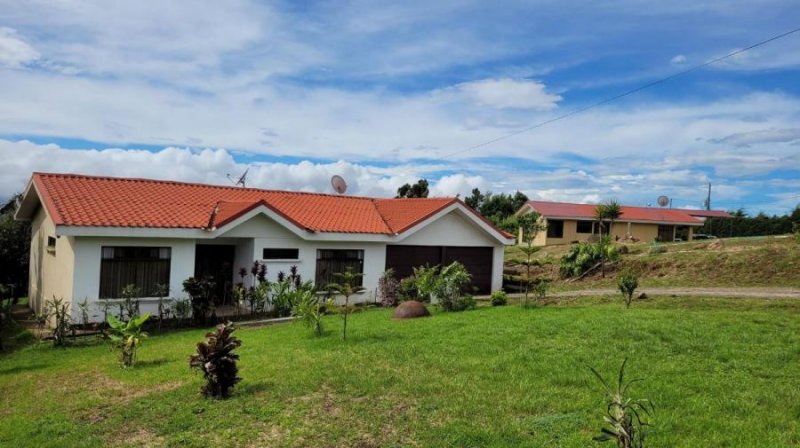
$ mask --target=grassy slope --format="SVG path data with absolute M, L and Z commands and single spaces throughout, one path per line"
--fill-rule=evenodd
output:
M 666 253 L 649 255 L 650 244 L 630 244 L 631 254 L 623 255 L 620 264 L 611 270 L 611 275 L 604 279 L 597 275 L 575 282 L 557 280 L 553 286 L 556 290 L 573 289 L 589 289 L 594 287 L 615 286 L 614 270 L 631 268 L 640 273 L 640 286 L 661 287 L 735 287 L 739 286 L 784 287 L 800 287 L 800 245 L 792 238 L 759 237 L 723 239 L 723 248 L 719 250 L 708 249 L 709 241 L 666 244 L 661 245 L 667 249 Z M 536 257 L 553 262 L 535 271 L 536 275 L 557 279 L 559 259 L 569 246 L 554 246 L 545 248 Z M 513 265 L 513 260 L 522 258 L 518 248 L 508 248 L 506 255 L 507 265 Z
M 644 380 L 632 389 L 635 395 L 652 399 L 658 407 L 656 432 L 652 436 L 653 446 L 777 447 L 800 444 L 800 303 L 788 301 L 650 299 L 626 311 L 618 304 L 589 299 L 527 310 L 514 307 L 488 308 L 412 321 L 392 322 L 386 310 L 369 311 L 353 317 L 351 338 L 344 344 L 337 333 L 315 340 L 299 324 L 241 330 L 241 383 L 232 399 L 222 402 L 206 401 L 196 395 L 202 379 L 188 371 L 186 358 L 204 331 L 190 330 L 149 338 L 141 350 L 141 366 L 122 371 L 104 344 L 57 350 L 43 343 L 3 357 L 0 366 L 0 446 L 98 446 L 105 445 L 272 446 L 589 446 L 602 418 L 602 393 L 584 365 L 588 364 L 611 376 L 625 356 L 630 356 L 629 373 Z M 340 329 L 340 320 L 332 316 L 325 321 L 332 330 Z

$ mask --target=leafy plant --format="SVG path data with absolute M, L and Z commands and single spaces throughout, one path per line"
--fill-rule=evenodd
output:
M 138 299 L 140 295 L 140 289 L 133 284 L 129 284 L 124 287 L 120 293 L 120 295 L 123 300 L 118 304 L 119 308 L 119 319 L 122 320 L 129 319 L 140 315 L 140 305 Z
M 301 289 L 297 294 L 297 300 L 292 313 L 309 328 L 311 328 L 316 336 L 323 336 L 322 318 L 325 313 L 325 305 L 313 289 Z
M 646 399 L 632 399 L 626 396 L 630 387 L 636 380 L 626 382 L 624 378 L 624 371 L 628 359 L 626 357 L 619 370 L 617 380 L 613 385 L 607 382 L 594 368 L 590 367 L 591 371 L 600 381 L 603 386 L 606 396 L 606 413 L 604 420 L 608 426 L 601 428 L 601 433 L 593 439 L 602 442 L 614 440 L 619 448 L 643 448 L 645 444 L 645 434 L 644 427 L 649 426 L 648 422 L 644 420 L 643 416 L 650 416 L 654 409 L 653 403 Z
M 109 325 L 108 336 L 112 343 L 112 347 L 120 351 L 120 360 L 123 368 L 132 367 L 136 361 L 137 350 L 142 340 L 148 336 L 143 330 L 143 325 L 150 317 L 149 312 L 141 316 L 137 316 L 132 318 L 126 322 L 118 319 L 111 314 L 108 321 Z
M 183 283 L 183 290 L 189 295 L 192 311 L 192 315 L 197 325 L 204 325 L 211 309 L 213 309 L 212 294 L 215 284 L 210 277 L 206 277 L 202 279 L 197 279 L 193 277 L 189 277 Z
M 417 280 L 414 275 L 401 279 L 399 283 L 399 288 L 398 297 L 399 301 L 417 300 L 421 301 L 425 301 L 423 297 L 422 298 L 420 294 L 417 287 Z
M 507 304 L 507 295 L 503 290 L 499 290 L 492 293 L 490 299 L 491 297 L 491 306 L 503 306 Z
M 423 302 L 429 303 L 435 300 L 438 277 L 440 266 L 426 266 L 428 265 L 413 268 L 413 284 L 418 296 L 421 300 Z
M 328 285 L 328 289 L 343 296 L 345 300 L 344 306 L 340 309 L 343 319 L 343 339 L 346 340 L 347 332 L 348 315 L 352 312 L 349 301 L 351 296 L 364 291 L 363 287 L 359 285 L 363 274 L 353 271 L 351 267 L 347 267 L 344 273 L 335 273 L 334 276 L 340 279 L 339 283 Z
M 382 306 L 389 307 L 397 305 L 399 301 L 401 287 L 400 282 L 396 279 L 394 270 L 390 268 L 383 273 L 378 282 L 378 292 Z
M 454 262 L 449 265 L 444 266 L 440 268 L 438 274 L 434 278 L 434 295 L 437 297 L 439 304 L 444 311 L 461 311 L 474 308 L 475 303 L 471 296 L 465 296 L 464 291 L 471 281 L 471 276 L 464 266 L 458 262 Z
M 89 315 L 90 305 L 88 301 L 88 298 L 84 298 L 84 300 L 77 303 L 79 311 L 81 316 L 81 320 L 80 324 L 85 327 L 89 324 L 90 317 Z
M 650 246 L 649 252 L 652 256 L 653 255 L 659 254 L 667 252 L 666 247 L 660 245 L 658 241 L 654 239 Z
M 46 302 L 47 315 L 47 320 L 53 319 L 55 326 L 53 330 L 53 341 L 55 346 L 66 346 L 68 343 L 68 335 L 72 322 L 70 311 L 70 304 L 62 298 L 57 298 L 54 296 L 52 300 Z
M 638 286 L 638 278 L 633 272 L 627 271 L 621 274 L 618 279 L 618 287 L 623 296 L 624 301 L 626 308 L 629 308 L 632 300 L 633 295 L 635 291 Z
M 526 267 L 526 272 L 523 280 L 525 287 L 524 305 L 527 305 L 531 283 L 531 267 L 540 263 L 532 257 L 542 248 L 533 245 L 535 239 L 538 233 L 547 229 L 542 223 L 540 214 L 534 211 L 532 211 L 517 218 L 520 230 L 522 234 L 522 239 L 520 248 L 526 258 L 519 263 Z
M 241 346 L 241 341 L 231 334 L 236 330 L 231 322 L 217 326 L 214 331 L 207 333 L 205 342 L 199 342 L 196 347 L 197 353 L 190 356 L 189 361 L 190 368 L 197 369 L 202 372 L 207 383 L 200 389 L 204 396 L 222 399 L 229 397 L 231 389 L 242 379 L 238 377 L 237 363 L 239 356 L 233 351 Z
M 537 302 L 542 302 L 546 297 L 549 289 L 550 283 L 547 279 L 539 279 L 533 286 L 532 290 L 533 290 L 535 298 Z
M 614 222 L 621 217 L 623 213 L 621 204 L 616 199 L 612 199 L 598 205 L 595 210 L 595 218 L 600 222 L 599 230 L 601 239 L 598 244 L 601 244 L 600 259 L 602 276 L 605 277 L 605 265 L 607 257 L 607 251 L 606 247 L 610 245 Z M 605 221 L 609 223 L 607 234 L 605 238 L 602 233 Z
M 582 242 L 571 246 L 565 255 L 561 258 L 559 268 L 560 275 L 565 278 L 572 277 L 579 277 L 589 271 L 596 268 L 607 261 L 613 261 L 619 259 L 619 252 L 615 245 L 611 244 L 608 236 L 604 236 L 596 243 Z
M 191 302 L 188 300 L 184 300 L 176 299 L 173 305 L 174 314 L 181 324 L 190 316 L 192 307 L 191 306 Z

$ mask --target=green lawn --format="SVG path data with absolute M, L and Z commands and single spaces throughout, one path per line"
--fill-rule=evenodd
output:
M 340 339 L 340 318 L 330 316 L 326 321 L 330 334 L 314 339 L 304 327 L 295 324 L 239 330 L 242 381 L 229 401 L 208 401 L 197 395 L 202 379 L 188 370 L 186 359 L 204 332 L 197 329 L 149 338 L 140 352 L 141 364 L 132 370 L 121 370 L 105 344 L 56 349 L 42 343 L 0 357 L 0 446 L 392 446 L 556 446 L 577 447 L 594 446 L 591 438 L 602 424 L 602 393 L 586 364 L 612 375 L 627 355 L 631 377 L 643 378 L 631 391 L 656 403 L 657 412 L 650 446 L 779 447 L 800 445 L 800 301 L 657 298 L 638 302 L 629 310 L 608 299 L 591 299 L 529 309 L 515 307 L 487 308 L 411 321 L 390 321 L 388 310 L 373 310 L 352 316 L 347 343 Z

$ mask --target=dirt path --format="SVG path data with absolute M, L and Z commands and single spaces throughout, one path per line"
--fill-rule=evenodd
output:
M 800 288 L 743 287 L 739 288 L 733 287 L 710 288 L 708 287 L 676 287 L 672 288 L 656 287 L 644 287 L 637 289 L 637 294 L 643 292 L 650 296 L 690 296 L 723 297 L 758 298 L 772 299 L 787 298 L 800 299 Z M 610 295 L 619 294 L 619 290 L 608 288 L 600 288 L 598 289 L 568 291 L 553 293 L 548 295 L 555 297 L 570 297 L 583 296 Z

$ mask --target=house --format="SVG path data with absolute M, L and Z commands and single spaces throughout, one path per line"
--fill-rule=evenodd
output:
M 697 210 L 626 206 L 622 206 L 622 214 L 614 223 L 610 235 L 616 240 L 650 241 L 671 242 L 678 240 L 692 240 L 695 227 L 702 226 L 707 217 L 731 217 L 727 212 L 716 210 Z M 595 218 L 596 205 L 540 201 L 529 201 L 515 214 L 519 216 L 534 211 L 539 213 L 546 229 L 535 236 L 534 245 L 541 246 L 593 240 L 598 237 L 600 230 L 599 224 Z M 518 241 L 522 241 L 521 228 Z M 604 228 L 602 234 L 609 234 Z
M 363 274 L 362 281 L 366 291 L 354 300 L 374 301 L 378 280 L 386 269 L 393 268 L 399 277 L 411 275 L 413 266 L 461 261 L 473 276 L 473 286 L 482 294 L 501 288 L 504 246 L 515 243 L 513 236 L 496 228 L 457 198 L 389 199 L 268 190 L 154 180 L 87 176 L 68 174 L 33 173 L 15 217 L 33 222 L 30 258 L 30 301 L 37 311 L 53 296 L 77 301 L 117 300 L 123 287 L 134 283 L 144 297 L 141 312 L 156 310 L 156 284 L 167 284 L 171 297 L 185 297 L 181 283 L 189 277 L 213 276 L 221 295 L 239 280 L 238 270 L 249 267 L 257 260 L 266 263 L 270 280 L 295 265 L 304 280 L 314 280 L 318 286 L 336 281 L 335 274 L 349 267 Z

